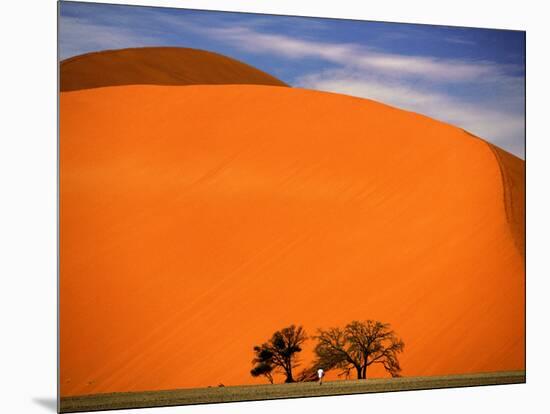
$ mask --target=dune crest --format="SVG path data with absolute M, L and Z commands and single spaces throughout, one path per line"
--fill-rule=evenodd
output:
M 272 76 L 258 69 L 232 58 L 216 53 L 208 51 L 188 48 L 172 47 L 144 47 L 94 52 L 69 58 L 60 62 L 60 91 L 68 91 L 109 86 L 114 86 L 138 84 L 165 85 L 226 84 L 258 84 L 278 86 L 289 86 Z
M 178 87 L 136 85 L 62 92 L 60 101 L 60 327 L 61 396 L 98 393 L 264 383 L 250 376 L 252 347 L 266 340 L 277 328 L 300 323 L 312 336 L 317 328 L 344 325 L 354 319 L 375 319 L 390 323 L 406 345 L 401 361 L 404 376 L 440 375 L 525 369 L 524 260 L 516 245 L 523 236 L 521 222 L 524 162 L 452 126 L 368 100 L 308 90 L 254 85 L 209 85 Z M 305 365 L 312 359 L 312 341 L 301 354 Z M 384 376 L 378 369 L 367 375 Z
M 502 177 L 504 193 L 504 203 L 507 219 L 510 225 L 512 233 L 518 249 L 525 259 L 525 162 L 517 157 L 491 144 L 488 144 L 498 161 Z
M 525 258 L 525 161 L 514 155 L 488 142 L 464 129 L 466 134 L 474 138 L 485 142 L 494 155 L 501 175 L 503 192 L 503 208 L 505 209 L 507 220 L 510 226 L 510 230 L 520 254 Z

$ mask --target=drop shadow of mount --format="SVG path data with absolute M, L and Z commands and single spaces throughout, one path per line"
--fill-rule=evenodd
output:
M 45 408 L 50 411 L 53 412 L 57 413 L 58 412 L 57 408 L 57 400 L 56 398 L 46 397 L 36 397 L 32 399 L 34 403 Z

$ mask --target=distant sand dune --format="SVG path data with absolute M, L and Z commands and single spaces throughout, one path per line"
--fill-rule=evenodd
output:
M 250 376 L 252 346 L 266 340 L 273 331 L 291 323 L 302 324 L 310 335 L 319 327 L 341 326 L 352 320 L 371 318 L 390 323 L 407 344 L 401 359 L 404 376 L 442 375 L 525 369 L 524 260 L 521 247 L 524 242 L 524 162 L 452 126 L 368 100 L 308 90 L 257 85 L 152 86 L 132 85 L 63 92 L 60 99 L 60 336 L 61 392 L 63 396 L 120 391 L 135 391 L 263 383 Z M 312 358 L 312 341 L 303 352 L 304 365 Z M 370 376 L 384 376 L 383 371 L 371 370 Z
M 68 91 L 109 86 L 140 84 L 175 85 L 210 84 L 258 84 L 280 86 L 287 86 L 285 83 L 268 74 L 237 60 L 212 52 L 187 48 L 171 47 L 146 47 L 94 52 L 69 58 L 60 63 L 60 91 Z

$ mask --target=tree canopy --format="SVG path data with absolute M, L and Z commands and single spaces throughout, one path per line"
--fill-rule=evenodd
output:
M 384 368 L 393 377 L 399 377 L 401 369 L 398 359 L 398 354 L 404 350 L 404 342 L 396 336 L 389 324 L 371 320 L 365 321 L 353 321 L 343 328 L 332 328 L 325 330 L 319 329 L 316 338 L 318 342 L 315 351 L 317 358 L 316 365 L 321 367 L 326 371 L 333 369 L 338 369 L 347 374 L 352 370 L 356 371 L 358 379 L 367 379 L 367 367 L 373 364 L 382 364 Z
M 307 339 L 306 333 L 301 326 L 291 325 L 280 330 L 276 331 L 268 341 L 253 348 L 255 356 L 252 362 L 254 366 L 250 372 L 252 376 L 256 377 L 262 375 L 266 377 L 273 384 L 273 374 L 278 372 L 284 374 L 286 383 L 295 382 L 293 375 L 293 369 L 298 366 L 298 358 L 297 354 L 302 351 L 302 345 Z

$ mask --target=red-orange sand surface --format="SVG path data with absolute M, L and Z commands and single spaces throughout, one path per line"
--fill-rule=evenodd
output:
M 342 326 L 354 319 L 375 319 L 390 323 L 407 345 L 400 359 L 404 377 L 524 369 L 524 162 L 455 127 L 368 100 L 300 89 L 247 85 L 159 86 L 133 85 L 63 92 L 60 99 L 60 353 L 62 395 L 262 383 L 250 376 L 252 347 L 268 339 L 275 330 L 295 322 L 312 335 L 318 327 Z M 304 366 L 311 358 L 312 341 L 303 353 Z
M 107 86 L 141 84 L 181 85 L 202 84 L 259 84 L 281 86 L 287 86 L 284 82 L 256 68 L 232 58 L 209 51 L 176 47 L 145 47 L 102 51 L 89 53 L 69 58 L 60 63 L 60 91 L 69 91 Z

